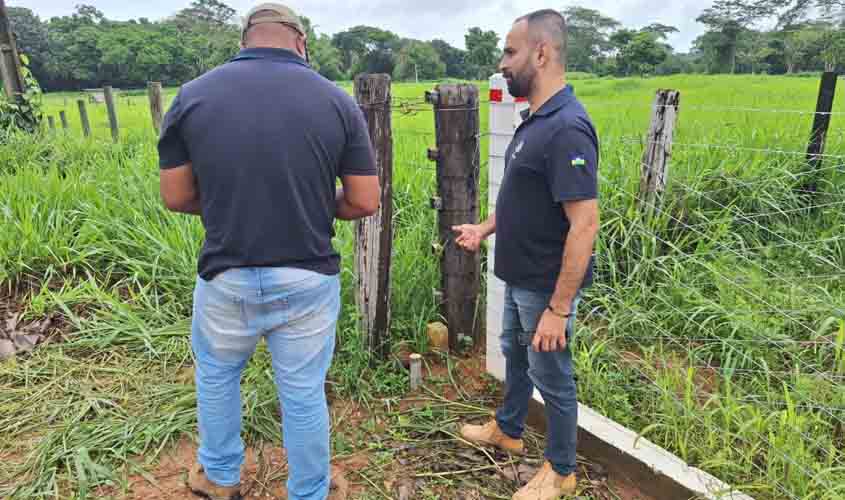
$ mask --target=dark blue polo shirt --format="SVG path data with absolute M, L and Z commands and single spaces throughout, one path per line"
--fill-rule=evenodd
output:
M 172 168 L 191 162 L 200 193 L 202 221 L 207 233 L 198 264 L 199 275 L 207 280 L 230 268 L 251 266 L 298 267 L 332 275 L 339 272 L 339 256 L 332 246 L 336 178 L 348 175 L 376 175 L 375 161 L 364 116 L 352 97 L 313 70 L 293 52 L 280 49 L 255 48 L 242 50 L 233 60 L 182 86 L 165 118 L 159 142 L 160 169 Z
M 523 114 L 524 121 L 517 129 L 506 153 L 504 176 L 496 204 L 496 234 L 495 275 L 511 286 L 545 292 L 554 292 L 561 269 L 563 251 L 570 225 L 562 207 L 563 202 L 593 199 L 597 198 L 598 137 L 586 111 L 574 95 L 571 87 L 567 86 L 542 105 L 533 115 Z M 592 260 L 583 281 L 583 287 L 592 284 Z

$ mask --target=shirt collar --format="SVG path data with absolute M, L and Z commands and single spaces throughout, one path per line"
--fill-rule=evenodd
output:
M 278 48 L 254 47 L 256 48 L 243 48 L 231 61 L 247 60 L 254 59 L 265 59 L 280 62 L 291 62 L 305 66 L 309 66 L 304 59 L 291 50 Z
M 570 84 L 566 84 L 564 88 L 559 91 L 544 103 L 533 115 L 534 116 L 546 116 L 555 112 L 565 105 L 568 100 L 574 96 L 574 89 Z M 525 120 L 531 116 L 530 109 L 526 109 L 521 112 L 522 119 Z

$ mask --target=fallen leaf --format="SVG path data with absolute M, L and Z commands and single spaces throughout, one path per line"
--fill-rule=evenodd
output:
M 17 327 L 19 318 L 21 314 L 17 313 L 15 314 L 11 314 L 6 320 L 6 331 L 10 333 L 15 331 Z
M 404 479 L 398 487 L 398 500 L 409 500 L 415 497 L 415 484 L 408 479 Z
M 39 341 L 42 339 L 42 335 L 17 335 L 13 338 L 13 342 L 17 352 L 31 352 Z
M 4 360 L 14 356 L 16 352 L 15 346 L 10 340 L 0 339 L 0 360 Z

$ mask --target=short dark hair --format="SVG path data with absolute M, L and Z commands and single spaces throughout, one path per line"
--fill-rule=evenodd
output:
M 524 21 L 528 24 L 529 34 L 536 39 L 542 39 L 550 42 L 558 49 L 560 56 L 560 62 L 564 69 L 566 68 L 567 58 L 567 26 L 566 21 L 561 13 L 552 9 L 542 9 L 530 13 L 516 19 L 515 23 Z

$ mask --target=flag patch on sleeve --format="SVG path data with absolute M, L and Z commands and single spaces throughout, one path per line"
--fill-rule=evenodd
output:
M 587 164 L 586 158 L 580 154 L 575 154 L 570 156 L 570 162 L 571 166 L 577 168 L 586 166 Z

